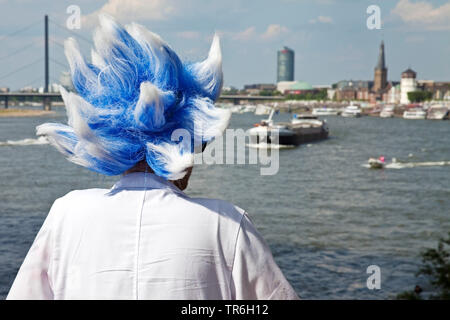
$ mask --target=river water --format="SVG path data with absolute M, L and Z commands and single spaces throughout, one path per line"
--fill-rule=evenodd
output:
M 259 165 L 200 165 L 196 167 L 186 192 L 190 195 L 224 199 L 234 203 L 247 211 L 271 248 L 277 262 L 300 296 L 306 299 L 388 299 L 419 284 L 427 288 L 425 279 L 414 277 L 421 263 L 420 252 L 428 247 L 435 247 L 438 239 L 450 231 L 450 167 L 439 161 L 450 161 L 450 121 L 387 119 L 368 117 L 354 119 L 326 116 L 330 130 L 330 138 L 325 141 L 279 151 L 280 167 L 277 175 L 261 176 Z M 0 298 L 5 298 L 19 268 L 53 201 L 71 190 L 96 187 L 111 187 L 118 177 L 107 177 L 94 173 L 68 162 L 52 147 L 35 138 L 35 126 L 48 121 L 65 122 L 65 113 L 61 110 L 49 117 L 19 118 L 0 118 Z M 408 165 L 380 170 L 371 170 L 364 166 L 368 157 L 384 155 L 388 163 L 394 157 Z M 230 128 L 249 128 L 262 117 L 251 114 L 233 114 Z M 377 265 L 381 271 L 381 289 L 369 290 L 366 285 L 369 265 Z M 274 120 L 289 120 L 290 114 L 279 114 Z M 428 166 L 413 165 L 432 162 Z

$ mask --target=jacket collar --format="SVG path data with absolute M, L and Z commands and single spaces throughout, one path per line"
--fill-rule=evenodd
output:
M 167 180 L 152 173 L 140 172 L 134 172 L 122 176 L 120 180 L 112 187 L 109 193 L 112 194 L 124 189 L 169 189 L 175 192 L 183 194 L 183 192 L 172 183 Z

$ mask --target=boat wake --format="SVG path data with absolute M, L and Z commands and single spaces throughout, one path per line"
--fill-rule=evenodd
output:
M 450 166 L 450 161 L 430 161 L 428 162 L 393 162 L 385 165 L 384 168 L 387 169 L 401 169 L 408 168 L 423 167 L 444 166 Z M 370 168 L 370 164 L 364 164 L 361 166 L 368 168 Z
M 262 143 L 258 143 L 256 144 L 246 144 L 246 146 L 250 148 L 261 149 L 291 149 L 296 147 L 293 145 L 286 145 Z
M 42 137 L 36 138 L 38 139 L 28 138 L 20 140 L 14 140 L 0 141 L 0 146 L 21 146 L 36 145 L 40 145 L 49 144 L 49 142 L 46 137 L 40 136 Z
M 420 167 L 441 166 L 450 166 L 450 161 L 437 161 L 433 162 L 404 162 L 406 163 L 399 162 L 391 163 L 386 165 L 386 168 L 391 169 L 396 169 L 411 168 Z

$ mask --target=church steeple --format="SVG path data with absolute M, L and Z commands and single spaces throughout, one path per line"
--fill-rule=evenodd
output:
M 377 64 L 376 69 L 381 70 L 386 68 L 385 66 L 385 62 L 384 45 L 384 41 L 382 41 L 380 47 L 379 53 L 378 60 Z
M 377 64 L 375 68 L 374 83 L 372 90 L 373 91 L 377 93 L 382 91 L 386 88 L 387 84 L 387 69 L 385 63 L 384 41 L 382 41 L 380 46 Z

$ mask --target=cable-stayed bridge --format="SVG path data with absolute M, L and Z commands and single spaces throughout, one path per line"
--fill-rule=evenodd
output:
M 8 41 L 12 41 L 23 35 L 22 39 L 26 39 L 29 31 L 43 26 L 44 37 L 40 38 L 33 37 L 25 43 L 15 48 L 10 49 L 6 54 L 0 55 L 0 87 L 9 87 L 5 83 L 18 78 L 25 79 L 22 83 L 22 88 L 37 86 L 41 86 L 43 90 L 40 92 L 18 91 L 20 92 L 0 92 L 0 101 L 3 101 L 4 108 L 8 108 L 11 99 L 30 100 L 42 99 L 44 109 L 50 110 L 52 100 L 61 98 L 60 94 L 49 89 L 50 82 L 59 84 L 58 73 L 69 70 L 69 66 L 67 62 L 62 62 L 55 57 L 59 56 L 63 58 L 64 44 L 54 36 L 50 38 L 49 29 L 49 25 L 62 31 L 69 34 L 77 39 L 93 45 L 92 41 L 69 29 L 45 15 L 44 20 L 34 21 L 19 29 L 8 34 L 0 35 L 0 45 L 4 44 Z M 35 70 L 36 65 L 43 65 L 42 72 L 36 72 L 35 77 L 30 79 L 23 74 L 25 70 Z M 36 57 L 30 61 L 21 61 L 23 53 L 31 50 Z M 2 71 L 10 65 L 15 65 L 15 61 L 20 61 L 19 65 L 12 70 L 5 72 Z M 50 55 L 50 48 L 55 49 L 53 50 L 54 56 Z
M 57 55 L 63 56 L 64 44 L 55 37 L 50 37 L 49 32 L 49 25 L 65 32 L 79 40 L 93 46 L 93 42 L 70 29 L 62 25 L 45 15 L 43 23 L 44 37 L 39 39 L 34 39 L 16 48 L 12 48 L 9 52 L 0 56 L 0 66 L 9 64 L 11 61 L 19 59 L 21 53 L 27 50 L 33 50 L 38 58 L 25 61 L 14 69 L 6 72 L 0 69 L 0 87 L 8 87 L 3 85 L 13 78 L 18 77 L 26 79 L 23 83 L 22 88 L 41 84 L 43 89 L 42 92 L 0 92 L 0 101 L 3 102 L 4 108 L 8 108 L 12 99 L 31 100 L 40 99 L 43 103 L 43 107 L 46 111 L 51 109 L 51 102 L 56 99 L 61 100 L 61 95 L 57 92 L 52 92 L 49 89 L 50 83 L 60 83 L 59 79 L 56 79 L 56 72 L 68 72 L 69 66 L 67 62 L 62 62 L 56 58 L 52 57 L 49 50 L 51 45 Z M 229 101 L 236 104 L 243 100 L 250 101 L 271 101 L 282 100 L 284 97 L 264 96 L 223 95 L 218 98 L 222 101 Z M 40 20 L 31 23 L 13 32 L 4 35 L 0 35 L 0 45 L 14 38 L 42 25 L 42 21 Z M 42 71 L 37 73 L 35 78 L 30 80 L 25 78 L 23 71 L 43 63 L 43 67 Z M 43 40 L 43 50 L 38 46 L 41 45 Z

